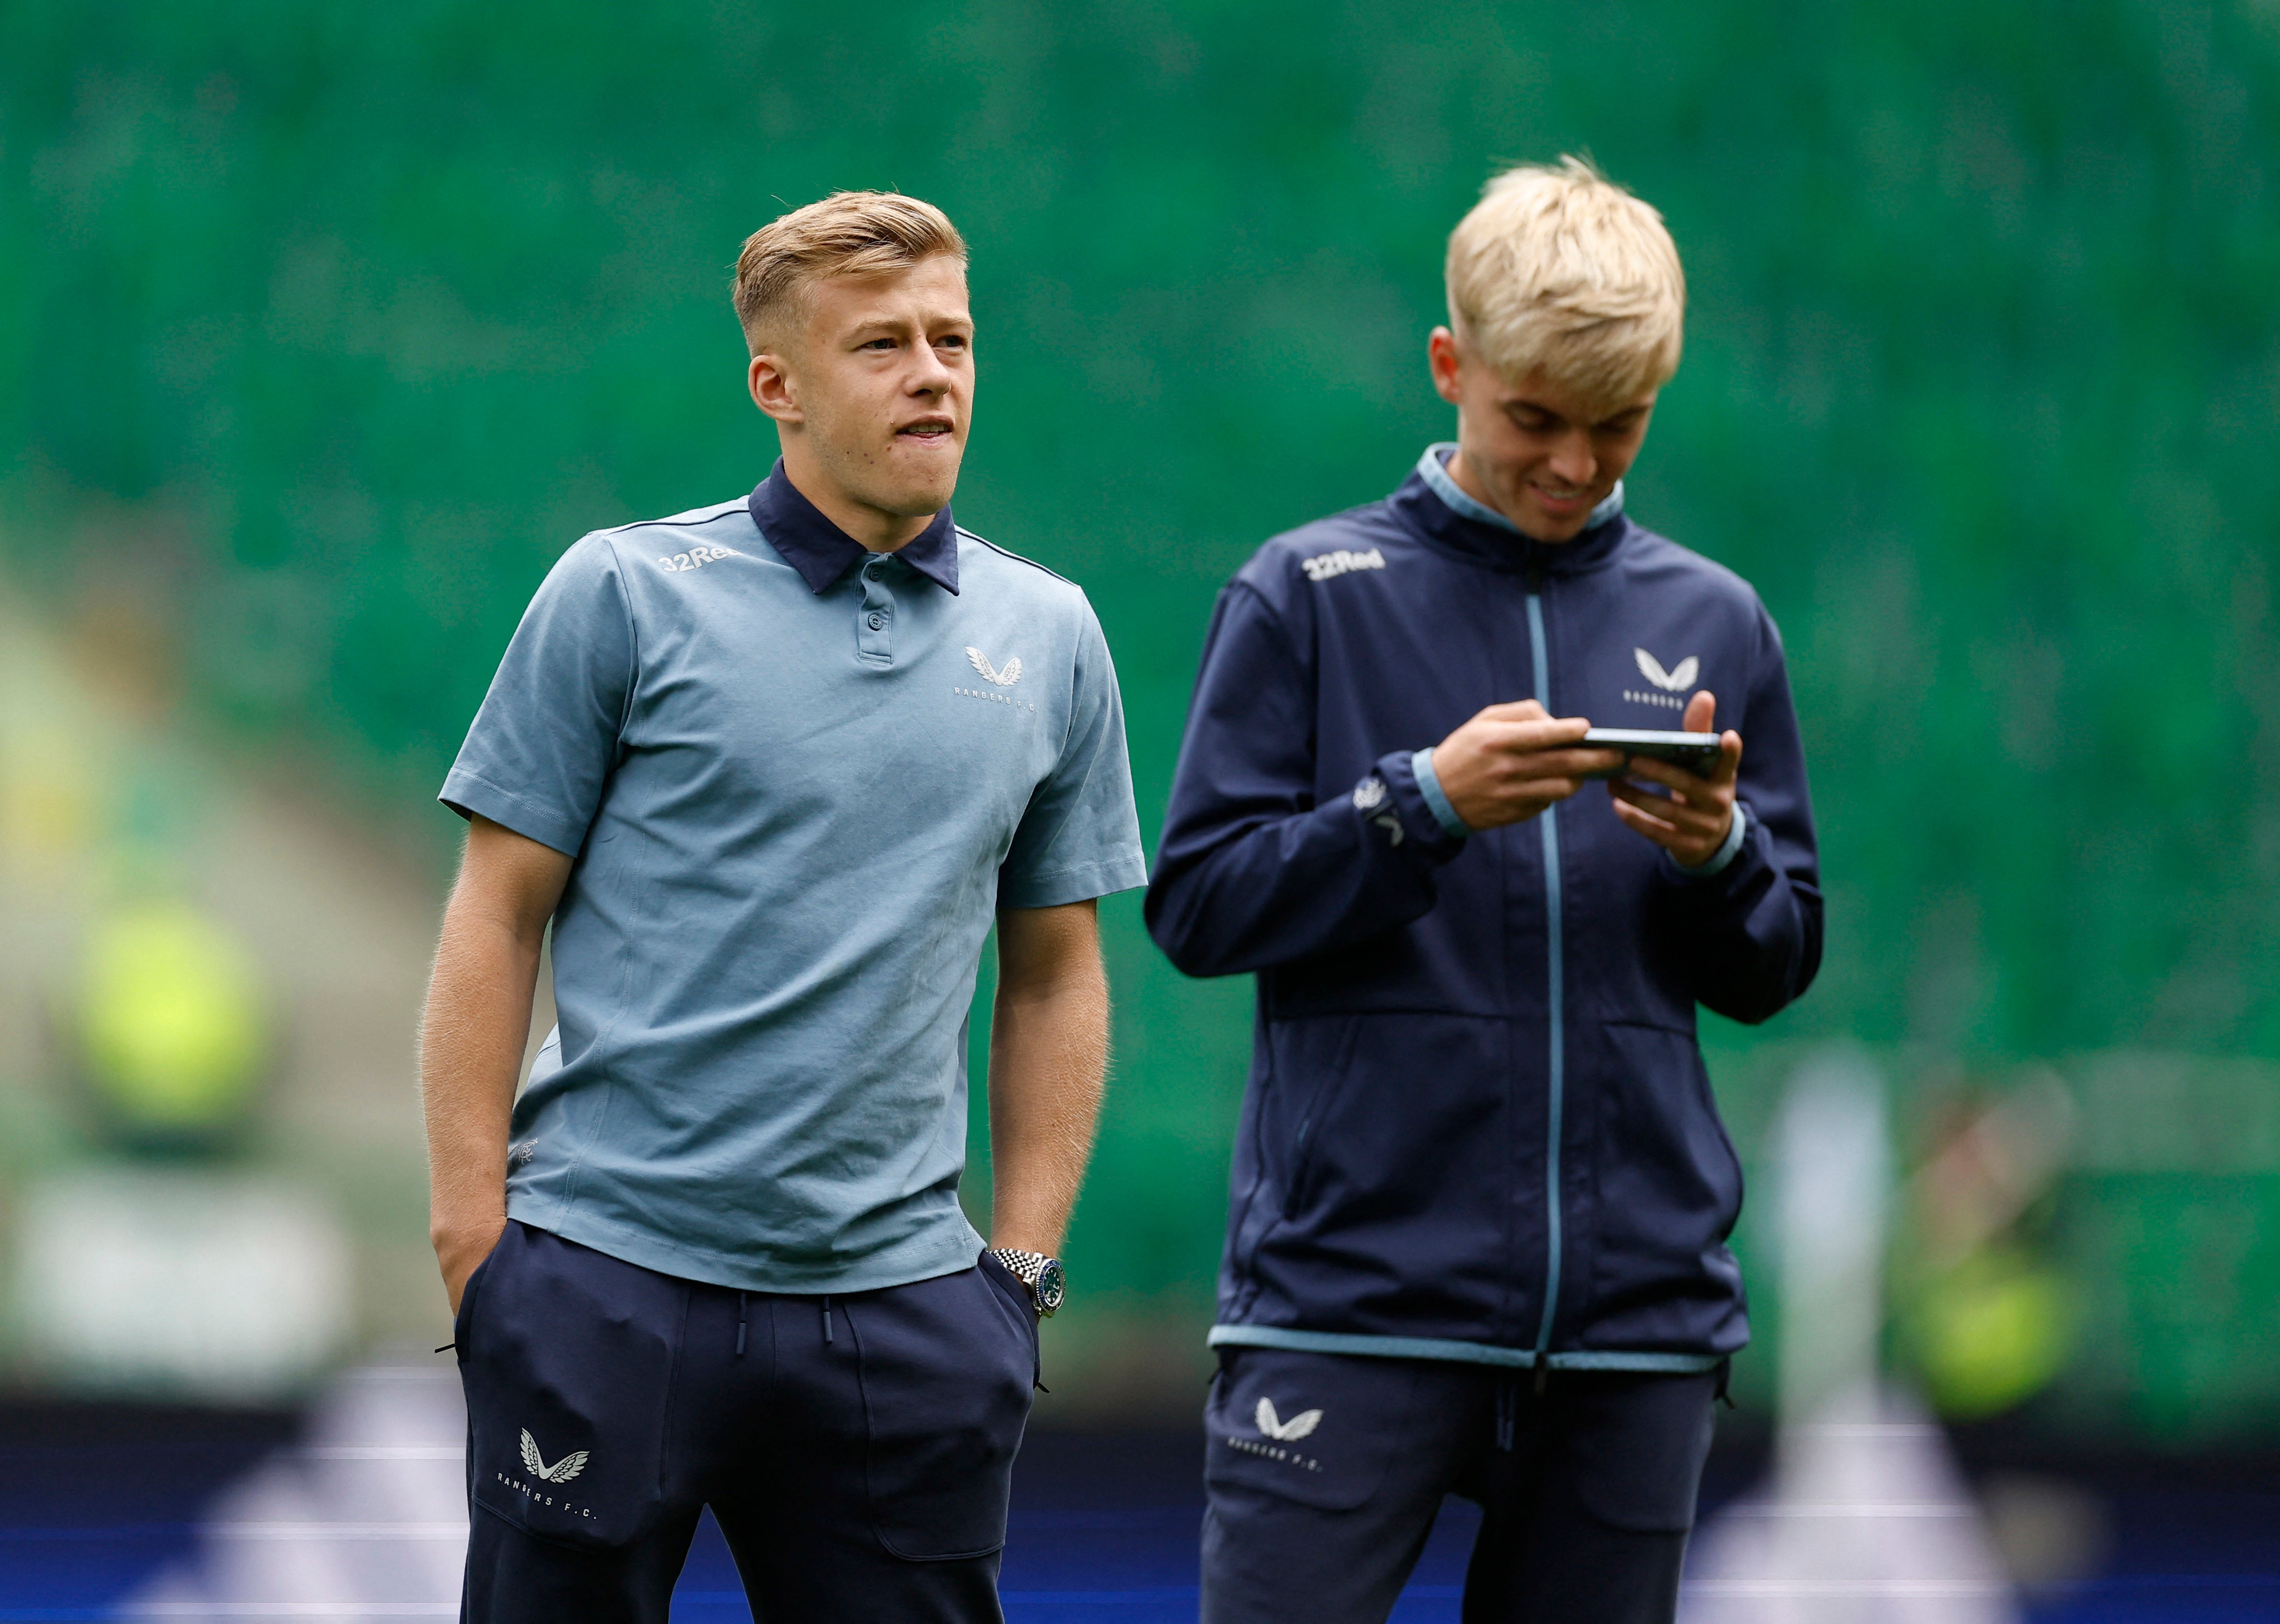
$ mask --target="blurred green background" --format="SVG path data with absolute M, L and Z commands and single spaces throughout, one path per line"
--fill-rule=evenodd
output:
M 1919 6 L 1343 4 L 33 4 L 0 8 L 0 556 L 24 628 L 127 727 L 201 766 L 129 743 L 70 847 L 99 879 L 40 892 L 45 975 L 105 899 L 203 883 L 167 820 L 205 792 L 305 811 L 312 875 L 369 865 L 365 893 L 433 907 L 458 829 L 430 800 L 530 590 L 581 532 L 736 496 L 766 473 L 774 442 L 744 397 L 727 273 L 747 231 L 835 188 L 896 187 L 943 204 L 969 238 L 982 373 L 959 520 L 1085 585 L 1117 653 L 1152 850 L 1213 592 L 1267 535 L 1386 491 L 1449 422 L 1423 368 L 1445 233 L 1498 165 L 1583 150 L 1666 212 L 1690 272 L 1688 352 L 1629 489 L 1636 516 L 1754 581 L 1785 634 L 1822 828 L 1830 936 L 1820 984 L 1762 1033 L 1705 1019 L 1714 1076 L 1752 1164 L 1788 1072 L 1820 1043 L 1862 1044 L 1889 1078 L 1904 1163 L 1927 1166 L 1959 1121 L 2033 1077 L 2058 1076 L 2076 1112 L 2061 1172 L 2021 1201 L 1965 1279 L 1896 1261 L 1894 1358 L 1918 1363 L 1950 1409 L 2184 1440 L 2280 1428 L 2280 635 L 2272 577 L 2280 515 L 2280 4 L 1930 1 Z M 1135 896 L 1105 909 L 1120 1015 L 1113 1097 L 1068 1261 L 1087 1310 L 1055 1329 L 1111 1404 L 1191 1403 L 1248 1042 L 1249 984 L 1184 981 L 1145 943 Z M 427 1292 L 408 1099 L 410 1006 L 399 976 L 361 1018 L 394 1116 L 313 1151 L 358 1231 L 394 1235 L 366 1294 Z M 0 1047 L 0 1095 L 19 1179 L 95 1154 L 99 1135 L 60 1106 L 63 1046 L 35 1035 Z M 21 850 L 58 817 L 49 690 L 18 672 L 0 781 Z M 1777 1323 L 1758 1206 L 1743 1224 L 1763 1329 Z M 289 1162 L 311 1139 L 288 1124 L 236 1153 Z M 2006 1267 L 2042 1294 L 1969 1297 Z

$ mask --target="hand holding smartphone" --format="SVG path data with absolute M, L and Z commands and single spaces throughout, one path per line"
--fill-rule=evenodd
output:
M 1722 735 L 1716 733 L 1648 730 L 1592 727 L 1586 732 L 1581 743 L 1585 748 L 1621 750 L 1628 758 L 1644 757 L 1674 765 L 1707 780 L 1715 774 L 1721 755 Z M 1591 774 L 1596 777 L 1620 777 L 1622 768 L 1613 772 Z

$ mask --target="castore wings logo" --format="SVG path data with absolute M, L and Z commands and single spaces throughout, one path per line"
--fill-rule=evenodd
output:
M 544 1462 L 530 1432 L 526 1428 L 520 1431 L 520 1452 L 523 1464 L 531 1475 L 540 1481 L 559 1484 L 570 1482 L 581 1474 L 589 1458 L 589 1451 L 580 1451 L 569 1453 L 551 1466 Z
M 1641 646 L 1633 650 L 1639 671 L 1651 683 L 1666 691 L 1677 692 L 1690 689 L 1696 681 L 1699 669 L 1698 657 L 1691 655 L 1680 660 L 1675 667 L 1667 672 L 1654 656 Z
M 1019 656 L 1009 658 L 1002 671 L 993 666 L 986 656 L 977 648 L 967 646 L 964 651 L 974 670 L 991 684 L 1001 687 L 1010 687 L 1018 682 L 1022 673 L 1022 663 Z
M 1259 1432 L 1267 1437 L 1282 1442 L 1293 1442 L 1306 1438 L 1313 1433 L 1322 1420 L 1323 1412 L 1320 1407 L 1303 1411 L 1284 1420 L 1280 1418 L 1271 1398 L 1261 1397 L 1257 1406 L 1255 1419 Z

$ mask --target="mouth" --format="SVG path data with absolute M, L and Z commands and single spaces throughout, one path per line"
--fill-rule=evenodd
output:
M 939 444 L 954 437 L 955 423 L 949 417 L 928 417 L 900 426 L 895 431 L 897 438 L 912 440 L 926 444 Z
M 1591 493 L 1588 488 L 1552 485 L 1531 481 L 1529 487 L 1546 510 L 1557 512 L 1567 512 L 1591 504 Z

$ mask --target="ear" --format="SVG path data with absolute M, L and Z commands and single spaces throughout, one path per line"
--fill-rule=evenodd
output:
M 1459 375 L 1460 358 L 1455 335 L 1447 326 L 1438 326 L 1433 329 L 1429 338 L 1429 367 L 1436 390 L 1448 404 L 1458 404 L 1460 400 Z
M 774 350 L 765 350 L 752 357 L 748 366 L 748 389 L 755 404 L 761 412 L 780 424 L 803 424 L 805 415 L 799 404 L 797 384 L 787 364 L 787 358 Z

